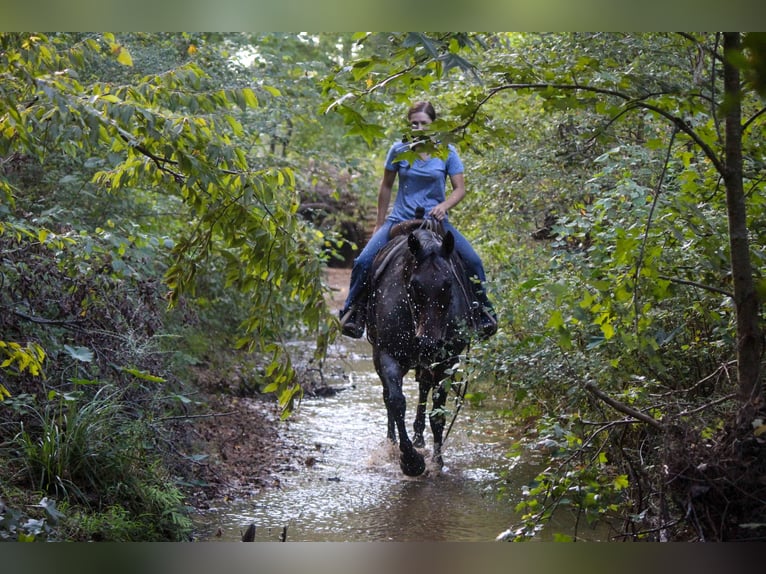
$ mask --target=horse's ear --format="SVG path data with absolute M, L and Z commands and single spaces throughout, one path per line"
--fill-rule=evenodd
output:
M 447 231 L 443 238 L 442 243 L 442 252 L 444 257 L 448 258 L 451 254 L 453 252 L 455 243 L 454 236 L 451 231 Z
M 422 247 L 420 242 L 418 238 L 415 233 L 410 233 L 408 237 L 408 245 L 410 250 L 413 254 L 417 256 L 420 251 L 421 251 Z

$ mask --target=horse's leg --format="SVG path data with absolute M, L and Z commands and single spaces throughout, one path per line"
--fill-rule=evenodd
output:
M 443 408 L 446 402 L 448 394 L 443 381 L 434 386 L 432 397 L 432 412 L 430 418 L 430 424 L 433 437 L 433 453 L 432 458 L 439 468 L 443 468 L 443 460 L 441 451 L 443 439 L 443 433 L 445 425 L 445 414 Z
M 387 414 L 387 437 L 392 443 L 396 444 L 395 421 L 390 401 L 389 386 L 381 373 L 383 372 L 381 361 L 381 353 L 376 349 L 374 349 L 373 356 L 373 362 L 382 384 L 383 395 L 383 399 Z
M 388 386 L 383 382 L 383 398 L 387 413 L 387 439 L 396 445 L 395 423 L 389 401 L 389 395 Z
M 389 421 L 393 419 L 399 436 L 400 466 L 405 475 L 412 476 L 421 475 L 425 470 L 425 462 L 423 456 L 413 447 L 406 430 L 405 420 L 406 402 L 402 387 L 402 381 L 406 370 L 391 356 L 382 351 L 375 366 L 388 394 L 387 412 L 388 410 Z
M 427 405 L 428 394 L 431 386 L 429 382 L 422 380 L 423 374 L 422 369 L 418 367 L 416 377 L 418 382 L 419 394 L 414 424 L 413 445 L 419 449 L 425 446 L 424 432 L 425 428 L 425 417 Z

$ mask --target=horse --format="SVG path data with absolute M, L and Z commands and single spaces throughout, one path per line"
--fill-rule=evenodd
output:
M 471 290 L 467 273 L 454 247 L 454 237 L 449 231 L 445 234 L 412 221 L 398 225 L 398 232 L 377 255 L 372 266 L 367 307 L 367 337 L 372 346 L 374 366 L 383 386 L 383 398 L 387 413 L 387 438 L 399 446 L 401 471 L 407 476 L 420 476 L 425 470 L 425 458 L 416 449 L 425 445 L 424 434 L 427 396 L 432 391 L 432 410 L 429 417 L 433 440 L 432 459 L 440 469 L 444 466 L 441 450 L 445 418 L 443 407 L 448 396 L 447 372 L 469 343 L 472 329 L 477 329 L 477 312 L 472 303 Z M 420 392 L 411 441 L 408 435 L 405 422 L 406 401 L 402 389 L 403 378 L 414 367 Z

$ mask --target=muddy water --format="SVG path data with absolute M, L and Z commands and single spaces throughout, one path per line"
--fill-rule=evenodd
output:
M 371 361 L 371 346 L 364 340 L 357 341 L 345 338 L 333 347 L 329 361 L 337 361 L 341 368 L 340 380 L 330 382 L 345 389 L 328 398 L 306 398 L 283 430 L 293 441 L 313 451 L 304 469 L 280 477 L 281 488 L 268 489 L 246 500 L 237 502 L 208 514 L 204 521 L 221 526 L 217 540 L 240 540 L 243 530 L 251 523 L 256 525 L 256 541 L 277 541 L 284 532 L 288 541 L 491 541 L 519 518 L 513 511 L 516 500 L 498 500 L 496 493 L 501 482 L 511 492 L 519 492 L 521 484 L 527 483 L 534 471 L 522 464 L 508 473 L 514 463 L 506 455 L 514 439 L 507 431 L 507 425 L 496 413 L 497 404 L 491 400 L 492 408 L 464 404 L 444 445 L 444 466 L 440 471 L 430 467 L 424 476 L 413 478 L 403 476 L 398 463 L 398 453 L 385 439 L 386 415 L 382 400 L 382 388 Z M 411 428 L 417 388 L 411 373 L 405 380 L 408 427 Z M 430 455 L 430 432 L 427 428 L 426 457 Z

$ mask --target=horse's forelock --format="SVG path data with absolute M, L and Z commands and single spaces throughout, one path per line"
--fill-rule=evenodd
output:
M 441 254 L 442 240 L 437 234 L 427 230 L 416 230 L 411 233 L 409 241 L 410 249 L 418 259 L 424 259 L 430 256 Z

